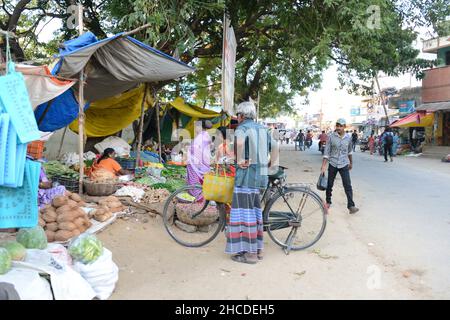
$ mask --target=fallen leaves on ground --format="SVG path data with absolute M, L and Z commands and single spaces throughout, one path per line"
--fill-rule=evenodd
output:
M 303 276 L 306 272 L 306 270 L 304 270 L 300 272 L 294 272 L 294 274 L 300 277 Z
M 313 249 L 311 253 L 317 254 L 320 258 L 325 259 L 337 259 L 340 257 L 336 256 L 332 256 L 327 254 L 321 253 L 321 250 L 319 249 Z

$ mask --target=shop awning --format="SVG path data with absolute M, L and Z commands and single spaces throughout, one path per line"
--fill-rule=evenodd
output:
M 433 113 L 429 113 L 423 114 L 415 112 L 391 124 L 390 127 L 425 127 L 432 126 L 434 121 L 434 115 Z
M 428 103 L 422 104 L 415 109 L 418 111 L 429 111 L 433 112 L 443 110 L 450 110 L 450 101 L 448 101 L 444 102 Z

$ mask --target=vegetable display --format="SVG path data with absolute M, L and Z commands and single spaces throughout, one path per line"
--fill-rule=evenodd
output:
M 84 264 L 90 264 L 96 261 L 103 253 L 103 246 L 100 240 L 99 240 L 93 235 L 84 235 L 86 236 L 81 236 L 74 241 L 69 247 L 69 253 L 75 261 L 79 261 Z
M 58 177 L 78 179 L 79 178 L 79 174 L 77 171 L 73 170 L 67 166 L 64 165 L 57 161 L 50 161 L 48 162 L 43 164 L 46 174 L 50 180 L 53 177 Z
M 169 177 L 178 178 L 183 178 L 186 176 L 187 172 L 185 167 L 179 166 L 170 165 L 166 165 L 165 169 L 162 171 L 161 176 L 169 178 Z
M 3 248 L 0 248 L 0 275 L 2 275 L 8 272 L 11 268 L 11 257 L 7 249 Z
M 0 247 L 2 247 L 6 249 L 10 255 L 12 260 L 15 261 L 22 261 L 25 259 L 26 255 L 26 249 L 23 245 L 16 241 L 10 241 L 0 245 Z
M 74 193 L 69 193 L 69 196 L 58 196 L 53 199 L 52 205 L 48 205 L 40 210 L 39 217 L 39 225 L 44 228 L 47 239 L 48 242 L 59 241 L 66 241 L 86 231 L 92 224 L 84 211 L 84 210 L 80 208 L 86 204 L 79 195 Z
M 141 184 L 145 185 L 150 186 L 157 183 L 165 183 L 166 181 L 167 180 L 163 177 L 159 178 L 152 176 L 146 176 L 136 180 L 135 182 Z
M 16 236 L 16 240 L 26 248 L 29 249 L 44 249 L 48 246 L 46 234 L 43 228 L 39 225 L 33 228 L 23 228 L 19 230 Z

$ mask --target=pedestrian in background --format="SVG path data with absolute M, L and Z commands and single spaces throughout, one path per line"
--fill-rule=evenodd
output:
M 297 136 L 296 140 L 298 143 L 299 149 L 300 151 L 304 151 L 304 146 L 305 136 L 301 129 Z
M 353 132 L 351 137 L 352 137 L 353 152 L 357 151 L 355 150 L 358 139 L 358 135 L 356 130 L 353 131 L 355 132 Z
M 368 140 L 369 147 L 370 151 L 370 153 L 372 156 L 375 150 L 375 138 L 373 134 L 372 133 Z
M 344 131 L 346 123 L 345 119 L 337 119 L 336 126 L 336 131 L 329 136 L 327 141 L 323 158 L 321 172 L 323 175 L 326 171 L 327 162 L 328 164 L 328 183 L 326 193 L 326 201 L 328 209 L 331 206 L 332 190 L 337 173 L 339 172 L 343 183 L 347 199 L 347 207 L 351 215 L 359 211 L 353 200 L 353 194 L 350 176 L 350 171 L 353 165 L 352 156 L 352 145 L 351 138 L 345 135 L 345 131 Z
M 397 154 L 398 148 L 400 138 L 398 134 L 398 132 L 394 132 L 393 145 L 393 149 L 392 151 L 394 158 Z
M 393 133 L 392 133 L 390 128 L 386 128 L 382 136 L 382 138 L 384 149 L 384 158 L 386 163 L 388 160 L 388 153 L 389 155 L 391 163 L 393 160 L 393 148 L 394 138 Z

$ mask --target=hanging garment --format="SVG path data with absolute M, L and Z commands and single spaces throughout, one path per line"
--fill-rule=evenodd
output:
M 12 123 L 17 133 L 20 143 L 27 143 L 39 139 L 40 135 L 29 98 L 23 75 L 21 73 L 15 72 L 14 64 L 10 62 L 8 66 L 8 74 L 4 76 L 0 77 L 0 112 L 5 112 L 9 114 Z
M 38 162 L 26 160 L 23 186 L 19 188 L 0 187 L 0 228 L 16 228 L 35 227 L 38 222 L 38 202 L 37 204 L 40 169 L 41 164 Z

